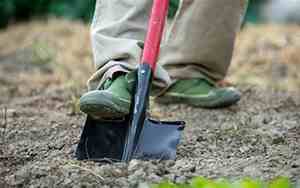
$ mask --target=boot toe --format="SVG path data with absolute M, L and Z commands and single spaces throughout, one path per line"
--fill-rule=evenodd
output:
M 97 119 L 108 118 L 119 118 L 123 117 L 128 114 L 129 114 L 130 102 L 128 105 L 127 102 L 116 97 L 111 93 L 103 90 L 102 91 L 96 90 L 97 91 L 92 91 L 85 94 L 80 98 L 80 110 L 85 113 Z

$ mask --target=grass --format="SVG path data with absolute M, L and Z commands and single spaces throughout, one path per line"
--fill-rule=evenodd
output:
M 80 112 L 79 99 L 80 98 L 74 95 L 72 95 L 70 100 L 69 103 L 71 111 L 71 113 L 70 111 L 71 115 L 75 114 L 79 114 Z
M 55 54 L 54 49 L 53 49 L 44 41 L 36 41 L 31 44 L 32 53 L 32 63 L 36 65 L 44 65 L 49 63 L 53 61 L 56 55 Z

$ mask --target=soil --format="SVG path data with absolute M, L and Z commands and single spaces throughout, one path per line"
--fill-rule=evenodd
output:
M 85 25 L 78 23 L 54 20 L 50 20 L 46 23 L 34 22 L 22 25 L 13 26 L 0 34 L 1 41 L 6 41 L 8 36 L 19 37 L 19 43 L 5 45 L 0 42 L 0 135 L 0 187 L 133 187 L 144 182 L 152 183 L 167 180 L 178 182 L 185 182 L 196 176 L 236 179 L 246 176 L 263 179 L 270 179 L 280 176 L 287 176 L 295 182 L 300 180 L 300 98 L 297 92 L 261 85 L 251 85 L 247 82 L 238 85 L 244 95 L 239 104 L 226 109 L 208 110 L 194 108 L 184 105 L 172 105 L 164 106 L 153 103 L 151 112 L 160 119 L 179 120 L 184 120 L 188 123 L 178 150 L 178 156 L 176 161 L 133 161 L 129 164 L 117 163 L 113 164 L 109 163 L 79 162 L 74 159 L 74 151 L 79 138 L 85 116 L 78 109 L 78 98 L 85 90 L 84 83 L 92 71 L 90 51 L 83 51 L 89 47 L 88 29 Z M 237 78 L 235 63 L 229 78 Z M 252 37 L 248 33 L 240 37 Z M 68 48 L 64 48 L 69 44 L 75 44 Z M 235 57 L 234 62 L 238 62 L 239 57 Z M 70 30 L 71 26 L 77 29 Z

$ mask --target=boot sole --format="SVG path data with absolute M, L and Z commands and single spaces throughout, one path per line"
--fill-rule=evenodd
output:
M 195 98 L 189 97 L 185 97 L 173 95 L 166 95 L 155 99 L 156 102 L 162 104 L 187 104 L 196 107 L 211 109 L 218 108 L 224 108 L 232 105 L 237 103 L 241 98 L 241 94 L 239 93 L 234 94 L 236 95 L 229 94 L 231 95 L 225 95 L 218 99 L 210 100 L 199 97 L 193 97 Z M 224 100 L 224 98 L 227 98 L 227 100 Z

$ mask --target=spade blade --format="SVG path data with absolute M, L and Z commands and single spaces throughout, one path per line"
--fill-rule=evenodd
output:
M 138 159 L 146 160 L 150 159 L 169 160 L 176 160 L 176 153 L 177 147 L 180 142 L 181 134 L 185 127 L 185 123 L 181 121 L 174 122 L 158 121 L 152 120 L 147 118 L 144 123 L 144 125 L 139 137 L 139 139 L 134 153 L 133 158 Z
M 76 158 L 79 160 L 95 160 L 95 161 L 104 159 L 119 160 L 121 159 L 124 145 L 125 136 L 127 131 L 128 125 L 128 119 L 116 121 L 104 121 L 96 120 L 88 116 L 84 124 L 84 128 L 83 128 L 79 143 L 78 143 L 76 151 Z
M 112 161 L 121 161 L 125 143 L 129 122 L 128 118 L 117 121 L 105 121 L 95 120 L 91 117 L 87 117 L 76 152 L 76 158 L 79 160 L 86 160 L 101 161 L 104 159 L 109 159 Z M 137 159 L 146 160 L 158 159 L 165 160 L 174 160 L 176 157 L 176 150 L 180 140 L 182 130 L 184 129 L 184 122 L 163 122 L 147 119 L 146 118 L 144 125 L 139 138 L 138 143 L 134 152 L 133 158 Z

